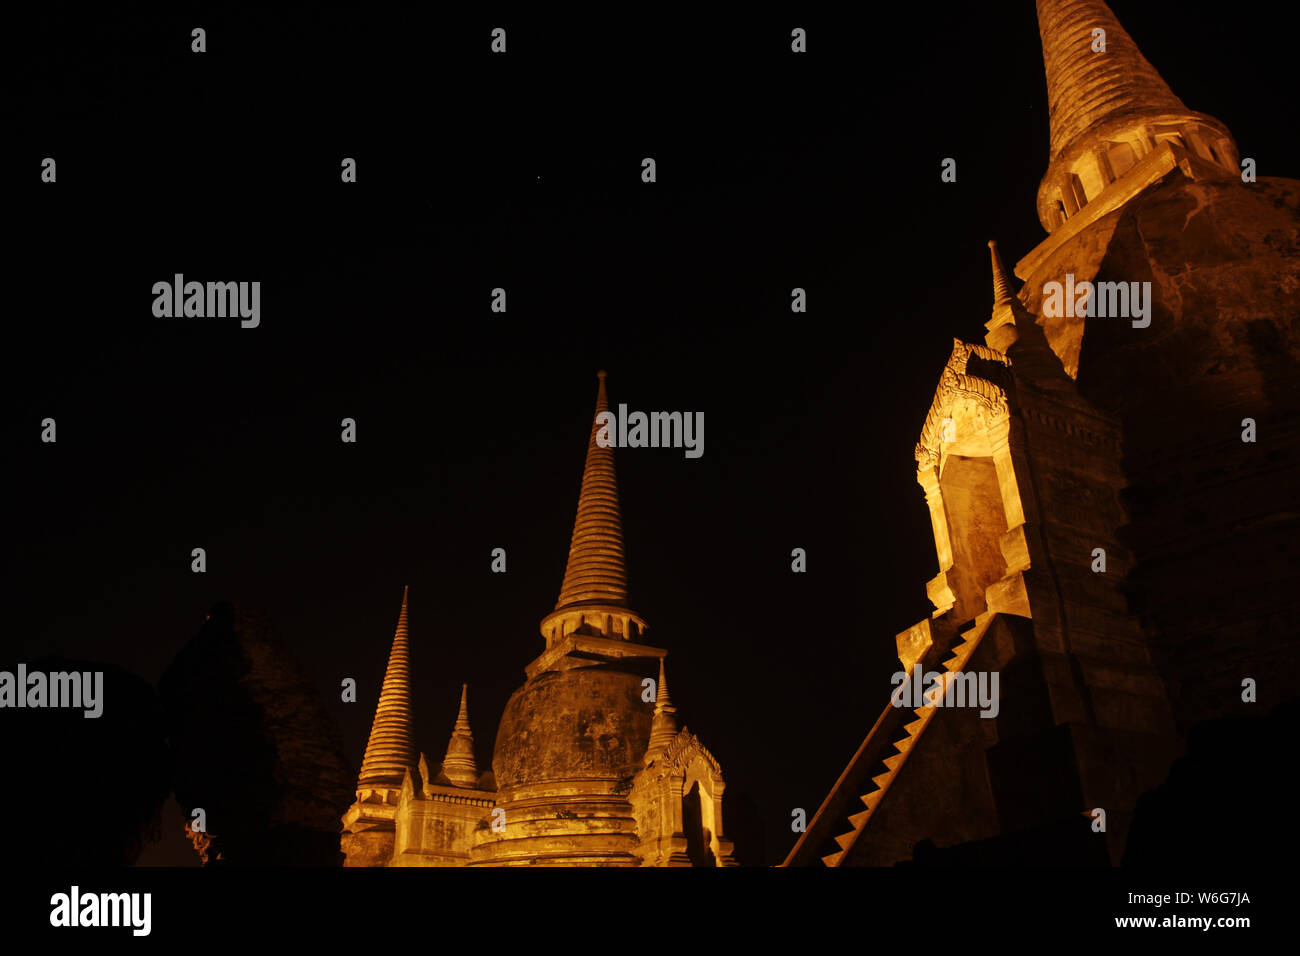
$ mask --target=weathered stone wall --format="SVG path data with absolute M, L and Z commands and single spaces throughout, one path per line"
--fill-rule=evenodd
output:
M 545 671 L 528 680 L 508 701 L 498 731 L 492 765 L 498 785 L 498 805 L 504 810 L 506 831 L 502 834 L 480 831 L 470 859 L 476 864 L 639 865 L 637 824 L 628 796 L 649 742 L 653 705 L 641 700 L 644 663 L 627 662 Z
M 1059 352 L 1077 340 L 1079 393 L 1120 420 L 1123 431 L 1123 470 L 1129 522 L 1121 538 L 1134 555 L 1135 567 L 1127 577 L 1128 601 L 1153 649 L 1183 731 L 1198 721 L 1239 711 L 1242 678 L 1264 679 L 1263 707 L 1293 696 L 1300 677 L 1300 655 L 1290 637 L 1299 599 L 1292 583 L 1300 569 L 1300 514 L 1294 492 L 1300 481 L 1300 181 L 1190 182 L 1175 172 L 1122 209 L 1101 220 L 1059 251 L 1024 287 L 1026 305 L 1037 308 L 1044 282 L 1072 270 L 1078 279 L 1151 282 L 1153 293 L 1151 325 L 1143 330 L 1117 318 L 1043 321 Z M 1259 440 L 1252 445 L 1241 440 L 1243 418 L 1256 420 Z

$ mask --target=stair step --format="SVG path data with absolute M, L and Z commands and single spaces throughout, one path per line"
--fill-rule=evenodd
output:
M 879 805 L 888 787 L 913 747 L 917 739 L 937 710 L 933 703 L 912 709 L 916 719 L 904 725 L 905 736 L 892 743 L 898 753 L 882 760 L 888 771 L 870 778 L 877 788 L 859 797 L 867 809 L 847 817 L 852 831 L 835 837 L 835 842 L 841 847 L 841 851 L 821 857 L 827 867 L 840 867 L 849 848 Z M 968 622 L 968 629 L 959 629 L 962 640 L 952 648 L 952 656 L 943 663 L 945 674 L 940 685 L 938 698 L 942 701 L 943 695 L 955 678 L 951 677 L 965 666 L 986 629 L 987 621 L 978 618 Z
M 871 778 L 877 788 L 860 797 L 866 809 L 848 817 L 847 821 L 853 829 L 834 838 L 841 851 L 821 857 L 827 867 L 840 867 L 847 852 L 880 803 L 887 789 L 920 735 L 934 715 L 936 708 L 933 703 L 912 709 L 916 719 L 904 725 L 905 736 L 893 742 L 893 748 L 897 753 L 881 761 L 888 770 Z M 939 686 L 939 701 L 955 678 L 951 678 L 965 666 L 983 634 L 983 621 L 977 618 L 969 623 L 969 629 L 959 630 L 962 640 L 952 648 L 952 654 L 943 664 L 945 674 Z

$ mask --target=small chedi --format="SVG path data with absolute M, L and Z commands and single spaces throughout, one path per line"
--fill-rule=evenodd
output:
M 940 571 L 926 586 L 934 612 L 896 637 L 903 671 L 941 674 L 946 687 L 979 674 L 1000 676 L 997 709 L 888 703 L 786 859 L 786 865 L 890 865 L 900 863 L 1122 863 L 1139 798 L 1161 784 L 1196 726 L 1275 711 L 1300 682 L 1294 623 L 1297 616 L 1295 488 L 1300 486 L 1300 181 L 1253 176 L 1226 125 L 1181 103 L 1102 0 L 1036 0 L 1050 111 L 1050 159 L 1038 192 L 1037 215 L 1049 235 L 1015 265 L 1024 284 L 1017 294 L 992 242 L 993 308 L 983 345 L 955 341 L 916 446 L 917 475 L 930 513 Z
M 647 625 L 629 606 L 613 448 L 598 445 L 594 418 L 567 565 L 557 605 L 540 623 L 545 650 L 525 667 L 526 681 L 509 699 L 498 729 L 491 770 L 481 771 L 476 761 L 466 686 L 462 688 L 459 713 L 441 763 L 431 763 L 414 745 L 408 594 L 404 593 L 391 652 L 353 803 L 343 818 L 342 849 L 348 866 L 732 866 L 732 845 L 722 832 L 723 777 L 717 760 L 685 726 L 679 728 L 664 672 L 665 650 L 642 642 Z M 596 415 L 608 410 L 604 372 L 600 372 Z

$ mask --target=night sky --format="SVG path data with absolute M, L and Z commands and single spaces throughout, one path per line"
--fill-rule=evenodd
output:
M 863 5 L 861 13 L 809 16 L 802 6 L 721 17 L 641 6 L 618 17 L 286 10 L 47 11 L 12 36 L 2 179 L 7 230 L 5 377 L 7 661 L 54 653 L 113 662 L 155 682 L 219 599 L 263 610 L 294 649 L 342 730 L 347 759 L 359 766 L 404 587 L 409 584 L 418 747 L 439 761 L 466 681 L 480 767 L 489 766 L 497 719 L 543 642 L 536 625 L 555 603 L 564 569 L 600 367 L 608 370 L 610 401 L 633 409 L 705 412 L 705 455 L 688 460 L 678 448 L 616 452 L 632 607 L 650 622 L 647 642 L 663 647 L 678 715 L 722 761 L 730 813 L 754 815 L 766 833 L 763 847 L 737 846 L 742 861 L 778 863 L 792 844 L 791 809 L 815 810 L 886 702 L 898 633 L 932 611 L 923 586 L 938 568 L 912 451 L 953 337 L 982 342 L 991 299 L 986 240 L 996 238 L 1011 264 L 1043 238 L 1033 199 L 1047 160 L 1046 93 L 1033 3 L 1016 3 Z M 1224 120 L 1264 176 L 1298 176 L 1294 41 L 1259 4 L 1237 17 L 1210 3 L 1114 1 L 1114 12 L 1186 105 Z M 178 272 L 198 281 L 262 281 L 262 326 L 243 330 L 235 319 L 155 319 L 151 285 Z M 168 837 L 141 861 L 197 863 L 169 803 Z M 807 28 L 809 53 L 789 53 L 791 27 Z M 507 55 L 488 52 L 492 27 L 508 29 Z M 58 159 L 58 183 L 39 183 L 42 157 Z M 191 27 L 207 29 L 209 53 L 190 53 Z M 343 156 L 358 160 L 358 183 L 339 183 Z M 58 444 L 40 443 L 40 420 L 57 419 Z M 190 573 L 191 548 L 207 549 L 208 573 Z M 807 289 L 808 314 L 789 312 L 794 286 Z M 359 703 L 339 701 L 344 677 L 358 680 Z M 339 441 L 341 418 L 357 420 L 357 444 Z M 808 573 L 790 572 L 793 547 L 808 550 Z M 488 310 L 495 286 L 507 289 L 508 313 Z M 957 158 L 957 183 L 940 182 L 942 158 Z M 644 156 L 656 158 L 658 183 L 640 182 Z M 495 547 L 507 549 L 507 574 L 489 572 Z

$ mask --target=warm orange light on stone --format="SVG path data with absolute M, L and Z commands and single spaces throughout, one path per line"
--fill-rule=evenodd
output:
M 955 340 L 915 447 L 918 477 L 930 515 L 939 572 L 925 585 L 934 612 L 895 636 L 903 677 L 937 672 L 950 687 L 963 677 L 1001 673 L 1007 706 L 986 721 L 969 709 L 887 704 L 787 857 L 786 865 L 882 865 L 960 850 L 983 861 L 996 851 L 1017 860 L 1046 845 L 1056 863 L 1120 863 L 1138 796 L 1160 784 L 1182 743 L 1177 722 L 1228 709 L 1239 667 L 1293 662 L 1256 622 L 1278 613 L 1272 596 L 1252 604 L 1253 623 L 1215 621 L 1201 610 L 1199 590 L 1211 590 L 1222 605 L 1245 600 L 1251 575 L 1219 564 L 1228 552 L 1249 563 L 1250 551 L 1222 516 L 1288 507 L 1276 476 L 1240 454 L 1236 428 L 1255 409 L 1286 417 L 1283 382 L 1296 356 L 1294 247 L 1278 248 L 1275 236 L 1296 234 L 1300 184 L 1285 180 L 1243 183 L 1233 136 L 1220 121 L 1184 107 L 1101 0 L 1037 0 L 1050 112 L 1050 159 L 1037 196 L 1046 238 L 1015 266 L 1024 283 L 1017 293 L 995 243 L 989 242 L 993 304 L 984 345 Z M 1047 312 L 1044 289 L 1066 279 L 1147 287 L 1142 316 Z M 1108 826 L 1090 839 L 1074 819 L 1095 807 L 1106 807 Z M 1258 358 L 1251 338 L 1289 356 L 1274 366 Z M 1141 505 L 1130 512 L 1120 493 L 1132 482 Z M 1217 693 L 1178 694 L 1168 688 L 1215 685 Z M 1239 588 L 1217 587 L 1214 578 L 1235 573 Z M 1277 436 L 1279 462 L 1290 454 L 1287 437 Z M 1090 565 L 1095 552 L 1109 556 L 1109 567 Z M 1166 480 L 1171 468 L 1197 477 Z M 1250 492 L 1268 504 L 1234 501 Z
M 612 448 L 600 448 L 593 416 L 569 557 L 555 609 L 540 624 L 546 647 L 525 669 L 527 680 L 508 701 L 497 732 L 491 773 L 478 774 L 469 722 L 467 688 L 462 686 L 460 711 L 442 764 L 431 768 L 424 756 L 407 762 L 397 786 L 391 785 L 393 765 L 407 753 L 398 716 L 410 717 L 409 676 L 400 667 L 380 697 L 385 732 L 375 739 L 375 768 L 383 761 L 385 788 L 359 782 L 357 803 L 345 814 L 342 844 L 349 866 L 695 866 L 735 866 L 722 826 L 723 779 L 717 760 L 685 726 L 679 730 L 662 663 L 667 651 L 638 642 L 646 623 L 628 607 L 626 566 Z M 608 408 L 604 372 L 599 374 L 596 414 Z M 645 699 L 646 679 L 658 674 L 654 701 Z M 401 662 L 407 660 L 403 611 Z

